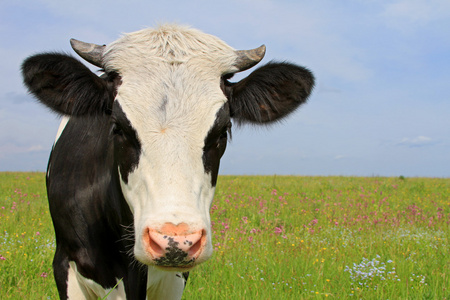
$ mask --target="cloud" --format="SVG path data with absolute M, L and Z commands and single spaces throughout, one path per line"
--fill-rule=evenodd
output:
M 405 138 L 401 139 L 401 141 L 397 143 L 397 145 L 411 147 L 420 147 L 433 145 L 437 143 L 438 142 L 429 137 L 423 136 L 416 136 L 418 137 L 410 138 Z
M 44 152 L 49 152 L 50 149 L 38 144 L 32 145 L 16 145 L 12 143 L 8 143 L 0 145 L 0 158 L 2 158 L 12 154 L 24 153 L 39 152 L 46 151 Z
M 339 154 L 340 155 L 336 155 L 334 158 L 334 160 L 340 160 L 346 158 L 347 156 Z

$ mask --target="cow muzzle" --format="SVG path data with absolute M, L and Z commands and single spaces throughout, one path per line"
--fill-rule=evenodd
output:
M 147 252 L 155 265 L 167 269 L 187 269 L 192 267 L 196 264 L 196 260 L 200 257 L 205 247 L 207 240 L 206 230 L 203 229 L 192 231 L 187 224 L 183 223 L 176 225 L 172 223 L 166 223 L 159 229 L 150 228 L 150 227 L 144 230 L 143 241 Z

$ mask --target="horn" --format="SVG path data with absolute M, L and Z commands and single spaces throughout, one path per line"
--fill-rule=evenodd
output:
M 254 49 L 248 50 L 239 50 L 235 51 L 237 57 L 235 62 L 234 65 L 238 70 L 238 72 L 246 70 L 254 66 L 262 60 L 265 54 L 266 49 L 265 45 L 263 45 L 259 47 Z
M 101 46 L 95 44 L 82 42 L 75 39 L 70 39 L 70 43 L 73 49 L 77 54 L 90 63 L 98 67 L 102 67 L 102 61 L 104 50 L 106 46 L 106 45 Z

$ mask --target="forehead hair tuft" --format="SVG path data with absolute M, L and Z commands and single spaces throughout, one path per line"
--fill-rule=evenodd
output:
M 129 67 L 135 65 L 142 65 L 138 58 L 148 61 L 161 60 L 171 63 L 175 62 L 182 63 L 196 56 L 210 57 L 216 59 L 219 57 L 227 64 L 232 64 L 235 58 L 234 53 L 234 49 L 218 38 L 189 27 L 173 24 L 160 25 L 156 28 L 149 28 L 123 35 L 121 38 L 107 46 L 104 57 L 104 61 L 106 69 L 115 70 L 119 69 L 123 66 Z

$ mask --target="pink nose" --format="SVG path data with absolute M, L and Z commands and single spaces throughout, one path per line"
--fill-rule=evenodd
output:
M 148 235 L 144 235 L 144 241 L 147 246 L 147 250 L 150 254 L 157 265 L 166 266 L 181 266 L 192 265 L 202 252 L 206 241 L 206 234 L 205 230 L 199 230 L 195 232 L 190 231 L 187 224 L 183 223 L 176 225 L 170 223 L 166 223 L 158 230 L 148 228 Z

